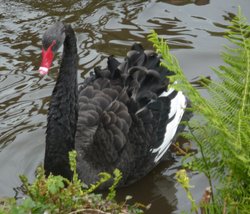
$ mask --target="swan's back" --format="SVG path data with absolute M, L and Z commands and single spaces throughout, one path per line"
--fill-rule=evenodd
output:
M 186 100 L 182 93 L 171 90 L 167 91 L 168 79 L 165 77 L 173 74 L 167 70 L 160 66 L 160 58 L 154 51 L 144 51 L 140 44 L 135 44 L 128 53 L 123 63 L 119 63 L 114 57 L 109 57 L 107 69 L 102 69 L 96 68 L 94 73 L 84 82 L 79 91 L 79 102 L 78 119 L 75 140 L 75 148 L 78 153 L 78 168 L 79 177 L 87 184 L 94 183 L 98 178 L 98 174 L 103 171 L 112 172 L 116 168 L 120 169 L 124 175 L 120 185 L 127 185 L 136 181 L 148 173 L 160 160 L 171 144 L 184 111 L 186 104 Z

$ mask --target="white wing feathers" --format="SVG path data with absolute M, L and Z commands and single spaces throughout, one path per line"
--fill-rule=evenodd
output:
M 156 153 L 156 155 L 154 161 L 156 163 L 160 160 L 167 150 L 171 144 L 183 115 L 187 104 L 186 98 L 185 97 L 181 91 L 179 91 L 176 95 L 171 101 L 170 108 L 169 117 L 168 117 L 170 122 L 167 124 L 163 142 L 162 143 L 158 148 L 155 148 L 151 150 L 152 153 Z M 159 96 L 162 97 L 166 97 L 172 95 L 170 94 L 174 92 L 174 89 L 170 89 L 166 92 L 164 92 Z

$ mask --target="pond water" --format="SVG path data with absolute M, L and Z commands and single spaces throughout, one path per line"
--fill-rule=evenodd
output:
M 209 76 L 215 78 L 209 66 L 216 67 L 222 63 L 219 57 L 219 53 L 222 49 L 222 44 L 226 44 L 223 33 L 228 23 L 237 12 L 237 6 L 241 5 L 244 14 L 250 19 L 249 11 L 250 7 L 250 1 L 246 0 L 161 0 L 151 0 L 147 1 L 139 0 L 126 1 L 122 0 L 117 1 L 81 0 L 57 0 L 51 1 L 35 0 L 0 0 L 0 152 L 0 197 L 15 195 L 13 188 L 20 185 L 18 174 L 25 174 L 32 180 L 37 166 L 43 162 L 45 140 L 46 118 L 49 100 L 56 79 L 58 64 L 58 59 L 53 65 L 51 74 L 46 77 L 40 77 L 38 73 L 41 57 L 41 36 L 48 26 L 59 20 L 72 24 L 76 32 L 79 50 L 79 81 L 82 82 L 89 71 L 98 65 L 105 66 L 107 56 L 114 55 L 122 60 L 132 43 L 137 42 L 143 43 L 144 47 L 152 49 L 151 43 L 147 41 L 147 36 L 152 28 L 162 37 L 168 39 L 172 51 L 177 57 L 188 79 L 192 80 L 201 75 Z M 180 167 L 180 158 L 173 153 L 171 161 L 165 161 L 143 179 L 130 187 L 119 191 L 119 197 L 126 195 L 132 195 L 135 200 L 146 204 L 151 203 L 152 207 L 146 213 L 178 213 L 182 210 L 189 210 L 189 203 L 182 188 L 176 182 L 174 178 L 175 173 Z M 190 174 L 192 184 L 196 185 L 193 191 L 194 197 L 199 201 L 207 184 L 206 180 L 201 174 Z

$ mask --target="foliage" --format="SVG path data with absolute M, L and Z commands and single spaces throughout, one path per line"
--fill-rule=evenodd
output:
M 177 171 L 176 176 L 176 180 L 177 178 L 178 183 L 180 183 L 186 192 L 187 193 L 187 197 L 191 203 L 191 212 L 196 212 L 197 214 L 198 206 L 196 204 L 194 199 L 191 193 L 190 188 L 192 188 L 192 187 L 189 182 L 189 177 L 187 175 L 185 170 L 184 169 L 182 170 Z
M 207 212 L 212 213 L 248 213 L 250 206 L 250 131 L 249 127 L 250 115 L 250 27 L 246 20 L 239 9 L 238 15 L 231 22 L 226 37 L 232 46 L 225 46 L 225 49 L 221 56 L 225 63 L 218 68 L 212 70 L 217 74 L 219 81 L 209 80 L 203 77 L 201 82 L 210 94 L 209 100 L 200 95 L 199 91 L 190 84 L 184 75 L 177 60 L 169 51 L 166 41 L 159 39 L 157 34 L 153 31 L 149 36 L 149 40 L 152 41 L 157 52 L 161 54 L 163 58 L 162 65 L 177 74 L 170 77 L 172 83 L 171 87 L 184 91 L 188 98 L 192 102 L 192 106 L 189 110 L 195 113 L 196 116 L 186 124 L 190 132 L 182 134 L 190 140 L 197 143 L 200 152 L 196 155 L 186 157 L 184 161 L 184 166 L 204 173 L 209 181 L 211 188 L 216 187 L 216 193 L 212 188 L 212 204 L 206 206 Z
M 84 213 L 144 213 L 141 209 L 144 206 L 140 204 L 128 205 L 127 200 L 131 198 L 126 198 L 125 201 L 120 204 L 114 201 L 116 193 L 115 189 L 117 185 L 122 177 L 121 173 L 118 169 L 114 170 L 114 182 L 109 191 L 108 195 L 105 199 L 101 194 L 93 193 L 100 185 L 110 179 L 112 176 L 107 173 L 100 173 L 100 179 L 97 183 L 93 184 L 88 188 L 80 181 L 76 172 L 76 152 L 74 151 L 70 153 L 70 161 L 71 169 L 73 172 L 73 177 L 72 182 L 61 176 L 53 176 L 52 174 L 47 177 L 46 178 L 43 167 L 39 167 L 37 171 L 37 176 L 33 184 L 30 184 L 25 176 L 20 176 L 23 186 L 23 192 L 28 196 L 19 203 L 13 199 L 7 199 L 1 203 L 0 213 L 9 213 L 13 214 L 32 213 Z

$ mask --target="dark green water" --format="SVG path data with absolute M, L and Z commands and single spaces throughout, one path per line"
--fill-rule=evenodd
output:
M 217 66 L 221 63 L 219 53 L 226 41 L 222 36 L 228 22 L 237 12 L 237 4 L 241 5 L 244 13 L 250 21 L 250 0 L 210 0 L 190 1 L 180 0 L 144 1 L 140 0 L 124 1 L 107 1 L 91 0 L 87 1 L 71 0 L 54 1 L 34 0 L 0 0 L 0 196 L 14 196 L 13 187 L 17 187 L 20 183 L 18 178 L 18 174 L 26 174 L 30 179 L 34 178 L 34 172 L 37 166 L 43 162 L 46 120 L 49 98 L 54 85 L 58 66 L 58 60 L 54 64 L 50 76 L 41 78 L 37 72 L 41 58 L 41 36 L 48 26 L 60 19 L 72 25 L 76 31 L 79 50 L 79 81 L 83 81 L 84 76 L 96 65 L 105 66 L 107 56 L 112 54 L 122 59 L 134 42 L 140 42 L 147 48 L 153 48 L 146 38 L 151 29 L 156 30 L 161 36 L 169 40 L 170 47 L 179 60 L 187 77 L 191 80 L 200 75 L 215 77 L 209 66 Z M 173 153 L 172 161 L 164 162 L 142 180 L 128 188 L 122 189 L 119 193 L 120 197 L 127 194 L 133 195 L 136 200 L 145 203 L 152 203 L 152 208 L 146 213 L 178 213 L 182 210 L 188 210 L 189 204 L 184 192 L 174 178 L 174 174 L 180 167 L 180 158 Z M 199 201 L 205 188 L 208 184 L 202 175 L 196 174 L 191 174 L 191 183 L 196 186 L 193 191 L 194 197 Z

